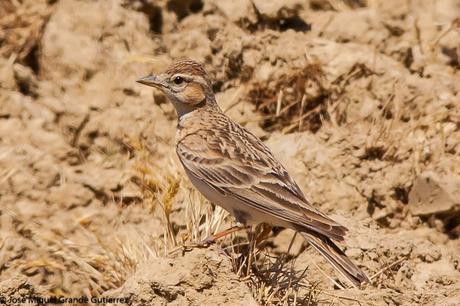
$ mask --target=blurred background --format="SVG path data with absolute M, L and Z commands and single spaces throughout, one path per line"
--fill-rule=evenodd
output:
M 1 0 L 0 5 L 0 296 L 38 295 L 130 297 L 130 305 L 202 304 L 323 305 L 458 305 L 460 291 L 460 0 L 285 0 L 244 0 L 222 1 L 200 0 Z M 202 62 L 211 74 L 220 108 L 266 142 L 316 206 L 350 229 L 345 252 L 373 278 L 366 290 L 348 289 L 326 263 L 289 230 L 274 233 L 259 249 L 248 251 L 246 236 L 229 238 L 214 248 L 183 253 L 176 252 L 181 244 L 197 241 L 233 222 L 223 211 L 210 205 L 190 186 L 174 153 L 176 117 L 173 107 L 158 92 L 134 82 L 138 78 L 165 68 L 172 60 L 186 57 Z

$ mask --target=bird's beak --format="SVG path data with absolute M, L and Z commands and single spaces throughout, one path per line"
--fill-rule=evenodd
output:
M 138 79 L 136 82 L 149 86 L 155 87 L 158 88 L 166 87 L 166 85 L 159 77 L 154 75 L 151 75 Z

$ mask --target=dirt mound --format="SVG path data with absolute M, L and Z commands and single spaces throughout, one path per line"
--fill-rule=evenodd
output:
M 402 305 L 425 304 L 454 305 L 460 297 L 460 216 L 458 190 L 460 179 L 460 49 L 459 22 L 460 6 L 457 0 L 427 1 L 361 1 L 351 0 L 269 1 L 147 0 L 125 1 L 26 1 L 3 1 L 0 6 L 0 294 L 4 296 L 129 296 L 132 304 L 193 304 L 253 301 L 262 304 L 329 304 L 335 301 L 348 305 Z M 233 222 L 223 211 L 210 205 L 190 186 L 174 153 L 175 111 L 162 95 L 136 83 L 136 79 L 163 68 L 173 59 L 187 57 L 203 62 L 212 76 L 219 105 L 231 116 L 267 142 L 314 204 L 351 229 L 344 249 L 372 278 L 372 283 L 362 290 L 348 288 L 327 264 L 290 231 L 276 230 L 258 249 L 244 235 L 229 238 L 214 248 L 177 255 L 178 246 L 200 240 Z
M 218 251 L 211 252 L 203 250 L 197 250 L 175 258 L 159 258 L 143 263 L 135 274 L 128 278 L 123 286 L 108 294 L 115 297 L 120 296 L 127 296 L 130 300 L 129 305 L 145 305 L 145 303 L 153 305 L 201 305 L 205 304 L 220 305 L 228 304 L 237 305 L 257 305 L 248 287 L 239 281 L 236 275 L 232 273 L 232 266 L 228 258 L 218 255 Z

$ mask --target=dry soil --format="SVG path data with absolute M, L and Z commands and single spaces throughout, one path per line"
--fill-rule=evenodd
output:
M 244 0 L 222 1 L 200 0 L 110 0 L 98 1 L 80 0 L 2 0 L 0 6 L 0 295 L 4 297 L 33 295 L 128 297 L 131 305 L 280 305 L 458 305 L 460 296 L 460 1 L 456 0 L 308 0 Z M 165 68 L 172 60 L 185 57 L 204 63 L 212 76 L 218 101 L 227 114 L 261 137 L 282 161 L 314 204 L 351 229 L 344 245 L 347 254 L 372 277 L 372 283 L 359 290 L 349 287 L 319 256 L 290 231 L 274 230 L 267 241 L 250 251 L 245 234 L 229 238 L 208 249 L 182 252 L 181 245 L 193 243 L 232 223 L 232 218 L 210 204 L 192 189 L 174 153 L 175 112 L 160 93 L 134 82 L 140 77 Z

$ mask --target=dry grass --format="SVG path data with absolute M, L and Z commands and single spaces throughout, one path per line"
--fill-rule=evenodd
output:
M 102 217 L 96 212 L 84 215 L 67 223 L 65 228 L 59 227 L 60 222 L 54 226 L 44 225 L 48 221 L 33 215 L 24 214 L 18 206 L 3 205 L 2 210 L 2 222 L 14 225 L 14 231 L 10 232 L 6 237 L 2 235 L 2 240 L 0 246 L 0 266 L 8 266 L 40 283 L 43 293 L 49 295 L 76 296 L 80 295 L 95 296 L 122 285 L 129 276 L 133 274 L 139 264 L 152 258 L 160 256 L 161 245 L 158 239 L 147 233 L 139 232 L 135 225 L 121 223 L 116 220 L 105 229 L 98 226 L 98 219 Z M 168 184 L 166 180 L 160 182 L 163 186 L 157 194 L 166 204 L 175 191 L 174 184 Z M 7 182 L 11 174 L 22 170 L 7 168 L 0 172 L 0 182 Z M 0 160 L 15 152 L 11 149 L 0 154 Z M 22 245 L 22 249 L 16 250 L 16 245 Z M 119 205 L 112 201 L 106 205 Z M 147 196 L 147 202 L 153 200 Z M 60 217 L 60 212 L 54 212 Z M 9 274 L 3 274 L 7 278 Z
M 33 220 L 29 220 L 10 210 L 3 210 L 20 228 L 19 233 L 23 233 L 25 237 L 10 237 L 1 242 L 0 255 L 3 259 L 14 243 L 19 240 L 34 250 L 27 257 L 12 261 L 11 265 L 23 274 L 42 280 L 43 287 L 48 295 L 56 295 L 71 296 L 76 294 L 97 295 L 111 289 L 116 288 L 123 284 L 127 277 L 134 272 L 138 264 L 150 258 L 158 256 L 158 252 L 152 247 L 152 243 L 140 235 L 135 239 L 130 235 L 103 236 L 99 233 L 79 224 L 74 225 L 82 234 L 87 236 L 95 243 L 82 245 L 68 238 L 57 230 L 49 231 L 44 230 L 42 224 Z M 69 292 L 63 288 L 69 282 L 74 283 L 73 291 Z M 33 248 L 33 244 L 42 246 L 38 249 Z
M 295 68 L 285 73 L 279 78 L 274 86 L 269 86 L 257 83 L 253 84 L 249 92 L 249 100 L 254 102 L 257 108 L 263 115 L 267 116 L 263 123 L 263 127 L 270 130 L 282 129 L 286 133 L 296 130 L 300 131 L 305 130 L 317 131 L 321 126 L 322 117 L 327 115 L 326 108 L 326 102 L 331 93 L 327 88 L 321 63 L 317 62 L 311 62 L 300 68 Z
M 165 254 L 169 253 L 171 249 L 189 242 L 198 242 L 218 231 L 225 218 L 228 214 L 223 210 L 219 208 L 213 209 L 199 193 L 195 189 L 191 187 L 188 181 L 181 176 L 182 170 L 178 168 L 177 162 L 172 159 L 169 160 L 167 165 L 159 166 L 156 156 L 145 145 L 141 140 L 134 140 L 129 145 L 136 153 L 134 159 L 134 175 L 133 180 L 143 192 L 143 201 L 149 208 L 152 213 L 160 207 L 163 220 L 163 238 L 162 242 Z M 185 204 L 183 208 L 185 217 L 185 230 L 179 230 L 180 224 L 176 224 L 171 220 L 171 216 L 177 208 L 172 206 L 180 200 Z
M 253 232 L 248 233 L 248 240 L 240 236 L 233 236 L 222 242 L 222 250 L 232 262 L 233 270 L 239 278 L 249 286 L 256 301 L 262 305 L 331 305 L 337 303 L 341 304 L 345 301 L 352 302 L 353 304 L 360 305 L 359 301 L 351 297 L 338 294 L 334 291 L 324 290 L 319 288 L 319 283 L 311 282 L 308 277 L 311 270 L 308 266 L 301 270 L 296 269 L 296 258 L 289 255 L 295 239 L 297 235 L 295 233 L 284 254 L 280 256 L 275 256 L 263 247 L 263 243 L 260 243 L 262 237 L 266 237 L 265 225 L 260 225 L 255 228 Z M 334 279 L 318 267 L 317 268 L 329 278 Z M 392 265 L 381 272 L 387 271 L 396 265 Z
M 346 122 L 346 108 L 347 100 L 343 98 L 353 81 L 378 74 L 363 63 L 356 63 L 345 73 L 332 80 L 327 80 L 322 63 L 310 59 L 306 56 L 305 66 L 298 68 L 291 68 L 278 78 L 274 86 L 269 86 L 263 83 L 254 83 L 248 93 L 248 100 L 253 101 L 257 108 L 262 114 L 262 127 L 268 131 L 280 130 L 284 133 L 307 131 L 317 132 L 325 122 L 331 122 L 336 125 L 340 125 Z
M 295 263 L 295 259 L 289 260 L 287 256 L 282 256 L 276 257 L 270 254 L 265 250 L 261 249 L 256 245 L 258 232 L 256 231 L 253 235 L 249 235 L 249 241 L 246 243 L 233 243 L 225 249 L 228 256 L 231 259 L 234 271 L 240 279 L 247 283 L 253 292 L 255 298 L 261 305 L 316 305 L 317 296 L 315 292 L 311 290 L 315 285 L 307 283 L 306 279 L 308 268 L 302 271 L 296 271 L 294 267 Z M 303 296 L 299 294 L 301 288 L 309 292 L 309 294 Z M 295 237 L 294 236 L 288 248 L 287 252 L 288 254 Z

